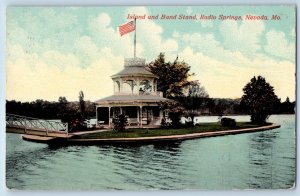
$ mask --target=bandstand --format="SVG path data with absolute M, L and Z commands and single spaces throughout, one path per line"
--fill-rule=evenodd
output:
M 139 58 L 126 58 L 124 61 L 124 69 L 111 77 L 114 85 L 114 94 L 108 97 L 96 101 L 96 112 L 97 126 L 112 127 L 112 119 L 119 114 L 125 114 L 128 119 L 128 126 L 135 127 L 142 127 L 146 128 L 159 126 L 163 117 L 163 112 L 160 107 L 162 103 L 169 100 L 162 96 L 162 93 L 157 91 L 157 83 L 158 77 L 145 69 L 145 59 Z

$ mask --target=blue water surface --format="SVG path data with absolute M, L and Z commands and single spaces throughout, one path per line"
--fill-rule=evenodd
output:
M 295 115 L 274 115 L 268 120 L 281 125 L 281 128 L 268 131 L 189 140 L 178 142 L 141 145 L 109 145 L 52 147 L 48 145 L 28 142 L 21 139 L 21 135 L 15 134 L 7 134 L 6 179 L 7 187 L 12 189 L 51 190 L 134 190 L 197 189 L 284 189 L 294 187 L 295 178 Z M 217 117 L 198 117 L 198 121 L 217 121 Z M 239 121 L 249 120 L 249 116 L 233 116 Z

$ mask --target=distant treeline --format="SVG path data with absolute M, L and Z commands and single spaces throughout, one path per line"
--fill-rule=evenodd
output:
M 39 99 L 35 101 L 31 102 L 22 102 L 13 100 L 11 101 L 6 101 L 6 112 L 9 113 L 26 116 L 39 118 L 46 119 L 60 119 L 62 115 L 70 113 L 75 113 L 80 111 L 80 107 L 79 102 L 71 102 L 67 101 L 65 97 L 60 97 L 57 102 L 51 102 Z M 242 99 L 221 99 L 213 98 L 191 97 L 182 96 L 173 98 L 183 105 L 186 109 L 194 112 L 198 115 L 234 115 L 246 114 L 245 110 L 240 103 Z M 288 97 L 286 101 L 282 102 L 275 106 L 274 111 L 275 114 L 294 114 L 295 102 L 290 102 Z M 89 101 L 85 101 L 85 113 L 88 118 L 95 118 L 95 104 Z
M 35 101 L 29 102 L 22 102 L 13 100 L 11 101 L 6 101 L 6 113 L 10 113 L 25 116 L 44 119 L 61 119 L 62 116 L 66 114 L 75 114 L 79 112 L 80 112 L 80 105 L 78 101 L 76 102 L 68 102 L 65 97 L 60 97 L 58 102 L 51 102 L 39 99 Z M 85 112 L 87 117 L 90 118 L 94 118 L 95 116 L 95 105 L 94 103 L 89 101 L 85 101 Z
M 236 99 L 214 98 L 191 97 L 189 97 L 183 96 L 181 97 L 175 97 L 174 99 L 178 101 L 180 103 L 188 110 L 190 110 L 200 115 L 238 115 L 247 114 L 246 112 L 246 108 L 241 103 L 241 99 Z M 290 102 L 289 98 L 287 97 L 285 101 L 281 102 L 274 106 L 273 110 L 272 110 L 274 114 L 294 114 L 295 112 L 295 102 Z

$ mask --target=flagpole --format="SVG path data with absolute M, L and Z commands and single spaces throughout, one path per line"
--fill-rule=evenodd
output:
M 137 31 L 136 24 L 136 17 L 134 21 L 135 21 L 135 28 L 134 41 L 134 58 L 136 58 L 136 29 Z

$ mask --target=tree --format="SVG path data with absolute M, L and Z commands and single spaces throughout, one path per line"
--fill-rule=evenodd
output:
M 274 92 L 274 88 L 268 83 L 266 81 L 264 77 L 260 76 L 259 75 L 256 79 L 255 75 L 247 85 L 243 88 L 244 94 L 242 97 L 241 103 L 245 108 L 247 112 L 247 113 L 251 115 L 251 120 L 253 123 L 257 123 L 261 124 L 265 123 L 269 116 L 274 112 L 275 108 L 275 106 L 279 104 L 281 102 L 280 101 L 277 96 Z
M 295 112 L 294 110 L 295 104 L 290 102 L 290 101 L 289 97 L 287 97 L 285 102 L 281 103 L 280 109 L 280 113 L 287 114 L 294 114 Z
M 183 105 L 182 106 L 185 108 L 185 112 L 184 113 L 186 117 L 191 119 L 191 121 L 185 123 L 193 126 L 194 124 L 194 119 L 199 113 L 198 109 L 199 110 L 202 106 L 203 108 L 206 101 L 207 103 L 207 99 L 209 96 L 206 91 L 204 87 L 202 86 L 198 80 L 194 80 L 196 81 L 191 81 L 189 85 L 184 89 L 185 91 L 185 96 L 175 97 L 175 101 L 176 100 Z
M 221 99 L 219 99 L 215 100 L 216 103 L 215 104 L 214 113 L 216 114 L 221 118 L 224 114 L 225 108 L 226 110 L 225 100 Z
M 290 101 L 289 97 L 287 97 L 285 102 L 288 103 L 290 103 Z
M 66 98 L 67 97 L 62 96 L 64 97 L 60 96 L 58 100 L 59 104 L 64 105 L 66 105 L 68 102 Z
M 177 56 L 174 62 L 165 62 L 165 57 L 164 53 L 160 53 L 157 59 L 153 62 L 151 62 L 148 66 L 147 64 L 147 69 L 155 75 L 159 77 L 157 84 L 157 90 L 163 92 L 163 96 L 166 97 L 170 97 L 179 96 L 183 95 L 183 89 L 189 85 L 191 83 L 187 80 L 190 76 L 195 75 L 189 73 L 190 69 L 189 65 L 183 61 L 179 61 Z
M 60 96 L 58 100 L 58 114 L 60 115 L 66 113 L 68 102 L 66 98 L 67 97 L 62 97 Z
M 79 100 L 80 112 L 83 119 L 84 119 L 86 115 L 85 114 L 85 110 L 86 106 L 85 108 L 84 94 L 83 91 L 80 91 L 79 94 Z
M 79 110 L 77 105 L 77 107 L 73 107 L 78 103 L 74 104 L 76 103 L 69 104 L 70 111 L 69 111 L 62 116 L 63 120 L 61 121 L 65 121 L 68 122 L 70 129 L 70 130 L 74 131 L 79 130 L 87 130 L 87 126 L 85 122 L 86 118 L 86 108 L 84 99 L 84 95 L 83 91 L 80 91 L 79 94 Z M 64 99 L 59 99 L 62 100 Z
M 191 81 L 189 85 L 187 87 L 187 96 L 194 97 L 208 98 L 209 96 L 205 89 L 205 87 L 201 85 L 201 83 L 197 80 L 193 81 Z

